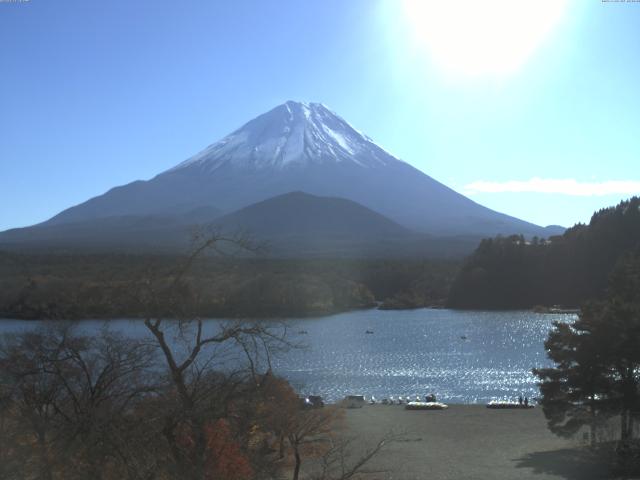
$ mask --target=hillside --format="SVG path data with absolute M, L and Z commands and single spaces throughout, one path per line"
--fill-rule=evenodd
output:
M 453 308 L 505 309 L 528 308 L 538 305 L 565 305 L 578 306 L 588 299 L 601 297 L 605 291 L 609 275 L 616 263 L 624 254 L 640 247 L 640 198 L 634 197 L 614 207 L 603 209 L 593 215 L 588 225 L 578 224 L 568 230 L 561 236 L 551 237 L 548 241 L 536 239 L 530 242 L 520 236 L 500 237 L 483 240 L 474 253 L 463 266 L 452 286 L 447 305 Z
M 292 192 L 250 205 L 230 214 L 220 216 L 219 210 L 209 207 L 201 207 L 182 214 L 164 215 L 135 215 L 104 217 L 67 223 L 47 223 L 28 228 L 15 229 L 0 233 L 0 249 L 23 252 L 135 253 L 180 254 L 189 250 L 195 231 L 206 234 L 216 232 L 232 235 L 241 234 L 265 246 L 262 253 L 271 257 L 306 257 L 343 258 L 378 257 L 459 258 L 470 253 L 479 241 L 480 237 L 435 237 L 414 232 L 355 202 L 341 198 L 321 197 L 299 192 Z
M 260 237 L 269 238 L 293 236 L 343 237 L 363 240 L 370 238 L 391 238 L 411 235 L 412 232 L 383 216 L 355 202 L 340 198 L 320 197 L 300 192 L 291 192 L 249 206 L 218 219 L 213 223 L 229 230 L 240 228 L 245 229 Z

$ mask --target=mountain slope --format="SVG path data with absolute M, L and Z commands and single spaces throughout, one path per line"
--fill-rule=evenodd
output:
M 82 221 L 101 217 L 131 215 L 178 215 L 198 207 L 214 206 L 228 212 L 292 191 L 302 191 L 315 195 L 345 198 L 361 204 L 408 228 L 437 235 L 489 235 L 517 233 L 545 236 L 545 230 L 538 226 L 488 209 L 468 199 L 386 152 L 323 105 L 288 102 L 256 118 L 191 158 L 147 181 L 138 181 L 116 188 L 60 213 L 45 223 L 51 225 Z
M 190 248 L 193 233 L 213 231 L 229 235 L 240 234 L 268 247 L 264 253 L 273 257 L 347 257 L 354 258 L 375 257 L 379 258 L 418 257 L 443 258 L 460 257 L 471 252 L 481 238 L 477 237 L 435 237 L 414 232 L 363 206 L 347 199 L 315 196 L 300 192 L 292 192 L 251 205 L 224 216 L 210 216 L 210 209 L 197 209 L 183 216 L 157 216 L 151 215 L 115 216 L 58 224 L 46 224 L 0 233 L 0 250 L 67 252 L 102 252 L 159 253 L 184 252 Z
M 197 225 L 210 223 L 220 216 L 221 212 L 213 207 L 200 207 L 178 215 L 159 214 L 133 215 L 119 215 L 93 218 L 66 223 L 44 223 L 30 227 L 11 229 L 0 233 L 0 249 L 53 250 L 132 250 L 167 249 L 186 248 L 189 237 Z

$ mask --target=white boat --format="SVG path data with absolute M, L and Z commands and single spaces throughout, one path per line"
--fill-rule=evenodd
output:
M 428 402 L 417 401 L 413 402 L 408 402 L 404 409 L 411 410 L 443 410 L 448 408 L 448 405 L 440 402 Z
M 491 400 L 486 406 L 487 408 L 494 409 L 530 409 L 535 406 L 528 403 L 521 403 L 513 401 L 497 400 Z

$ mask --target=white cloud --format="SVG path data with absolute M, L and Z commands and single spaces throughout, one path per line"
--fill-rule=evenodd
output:
M 476 181 L 463 186 L 463 192 L 468 195 L 480 193 L 526 192 L 559 194 L 575 196 L 602 196 L 616 194 L 631 195 L 640 194 L 640 181 L 628 180 L 611 180 L 599 182 L 581 182 L 574 179 L 547 179 L 535 177 L 528 180 L 511 180 L 502 182 L 482 181 Z

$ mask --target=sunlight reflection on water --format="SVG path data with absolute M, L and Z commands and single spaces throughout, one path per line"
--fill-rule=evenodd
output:
M 539 396 L 531 368 L 549 365 L 543 345 L 553 321 L 570 321 L 575 315 L 544 315 L 526 311 L 508 312 L 482 312 L 421 309 L 409 311 L 360 311 L 320 318 L 294 321 L 291 331 L 304 330 L 309 333 L 298 337 L 310 347 L 304 351 L 292 351 L 275 362 L 276 371 L 288 378 L 304 392 L 320 394 L 333 401 L 349 394 L 374 395 L 378 398 L 422 395 L 433 391 L 441 400 L 458 403 L 482 403 L 495 398 L 514 398 L 521 394 L 533 398 Z M 365 334 L 369 329 L 375 334 Z
M 324 317 L 288 320 L 290 334 L 293 340 L 304 344 L 307 348 L 291 350 L 273 360 L 274 372 L 289 379 L 300 392 L 321 395 L 331 402 L 350 394 L 374 395 L 379 399 L 390 396 L 414 396 L 433 392 L 443 401 L 454 403 L 483 403 L 494 398 L 515 398 L 521 394 L 533 399 L 539 395 L 531 368 L 549 365 L 543 345 L 553 321 L 572 321 L 576 315 L 556 314 L 539 314 L 526 311 L 490 312 L 421 309 L 405 311 L 362 310 Z M 133 337 L 148 334 L 140 320 L 111 320 L 111 327 Z M 0 319 L 0 332 L 6 332 L 32 328 L 41 322 L 22 322 Z M 103 326 L 102 321 L 84 321 L 81 328 L 90 331 Z M 210 319 L 209 325 L 214 327 L 219 321 Z

